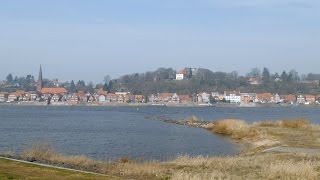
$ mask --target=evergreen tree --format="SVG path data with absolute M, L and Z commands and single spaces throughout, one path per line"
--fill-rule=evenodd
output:
M 77 86 L 81 87 L 85 87 L 86 85 L 84 81 L 83 80 L 79 80 L 77 83 Z
M 18 83 L 18 77 L 16 75 L 13 82 L 15 83 Z
M 8 74 L 6 78 L 7 82 L 7 83 L 12 84 L 13 82 L 13 77 L 11 73 L 9 74 Z
M 266 84 L 270 82 L 270 78 L 271 79 L 269 70 L 265 67 L 263 70 L 262 76 L 262 80 L 264 84 Z
M 191 79 L 192 77 L 192 68 L 190 66 L 189 70 L 188 79 Z
M 33 76 L 29 74 L 29 75 L 26 76 L 26 82 L 29 83 L 29 84 L 34 82 L 34 77 Z
M 286 82 L 288 80 L 288 76 L 286 72 L 287 71 L 283 71 L 281 75 L 282 82 Z
M 86 91 L 90 92 L 91 94 L 94 90 L 93 86 L 94 88 L 94 86 L 93 82 L 89 82 L 86 87 Z
M 107 83 L 105 83 L 103 87 L 104 92 L 105 91 L 109 91 L 109 87 Z
M 72 93 L 76 92 L 75 91 L 75 84 L 73 80 L 71 82 L 69 91 Z
M 298 72 L 294 70 L 290 70 L 289 75 L 290 79 L 288 80 L 291 82 L 295 82 L 295 83 L 299 81 L 300 79 Z
M 108 92 L 112 92 L 111 91 L 113 87 L 113 83 L 111 79 L 109 82 L 108 88 Z

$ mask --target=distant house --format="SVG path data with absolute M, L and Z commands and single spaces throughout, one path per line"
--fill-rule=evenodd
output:
M 264 103 L 272 103 L 276 102 L 274 100 L 274 96 L 270 93 L 257 93 L 255 102 Z
M 81 102 L 89 102 L 90 100 L 91 94 L 89 92 L 85 93 L 84 91 L 79 91 L 78 94 L 79 98 Z
M 282 79 L 277 77 L 277 78 L 274 79 L 275 82 L 282 82 Z
M 90 93 L 86 93 L 83 91 L 79 91 L 78 93 L 74 93 L 70 94 L 67 95 L 66 98 L 64 97 L 66 96 L 62 97 L 62 99 L 67 99 L 67 101 L 75 103 L 82 102 L 89 102 L 89 99 L 92 98 L 93 98 Z M 61 100 L 63 101 L 65 100 Z
M 62 95 L 58 94 L 54 94 L 53 96 L 52 94 L 51 101 L 53 102 L 57 102 L 61 101 L 62 97 Z
M 87 94 L 87 98 L 88 98 L 87 102 L 91 102 L 96 101 L 96 100 L 93 95 L 89 94 Z
M 30 101 L 36 101 L 40 100 L 40 94 L 36 92 L 29 92 L 30 96 Z
M 172 95 L 171 102 L 174 103 L 180 103 L 180 98 L 177 93 L 175 93 Z
M 99 102 L 106 102 L 106 96 L 102 94 L 102 95 L 99 96 L 98 99 Z
M 117 98 L 117 103 L 122 103 L 126 102 L 126 96 L 121 94 L 116 94 Z
M 312 104 L 316 102 L 316 96 L 312 95 L 305 95 L 305 98 L 306 102 Z
M 174 93 L 160 93 L 158 96 L 160 102 L 170 102 L 172 99 L 172 95 L 173 97 Z
M 180 101 L 181 104 L 185 104 L 192 103 L 192 97 L 189 95 L 179 95 Z
M 297 99 L 295 95 L 284 95 L 283 98 L 284 102 L 287 103 L 291 104 L 296 103 Z
M 8 97 L 8 102 L 14 102 L 19 100 L 19 97 L 14 93 L 10 93 Z
M 159 98 L 160 94 L 159 93 L 157 94 L 152 94 L 148 96 L 149 102 L 156 103 L 156 102 L 160 102 L 160 96 Z
M 305 96 L 303 95 L 298 95 L 297 98 L 296 102 L 299 104 L 305 104 L 306 100 L 305 102 Z
M 21 95 L 22 97 L 22 94 L 18 92 L 11 92 L 10 94 L 9 92 L 8 101 L 9 102 L 13 102 L 21 100 L 22 99 Z
M 219 101 L 223 100 L 224 96 L 222 95 L 218 92 L 211 92 L 211 96 L 215 101 Z
M 129 94 L 125 96 L 123 96 L 124 98 L 124 102 L 130 103 L 133 102 L 134 104 L 135 100 L 135 95 Z
M 232 103 L 240 103 L 241 101 L 241 95 L 239 91 L 224 91 L 224 97 L 226 101 L 230 101 Z
M 282 100 L 279 94 L 275 93 L 277 94 L 274 94 L 274 99 L 275 103 L 279 103 L 283 101 Z
M 106 96 L 106 102 L 117 102 L 117 100 L 118 96 L 116 94 L 112 93 L 108 93 Z
M 255 101 L 256 97 L 256 93 L 240 93 L 241 97 L 241 102 L 244 103 L 251 103 Z
M 134 102 L 137 103 L 145 103 L 145 99 L 143 95 L 135 95 L 134 98 Z
M 247 82 L 251 85 L 257 85 L 261 84 L 261 80 L 258 78 L 256 78 L 252 77 L 248 79 Z
M 211 92 L 211 96 L 214 97 L 219 97 L 220 95 L 220 93 L 218 92 Z
M 182 80 L 186 78 L 188 74 L 188 71 L 186 70 L 180 70 L 176 72 L 176 80 Z
M 115 92 L 116 95 L 121 95 L 126 96 L 131 94 L 131 92 Z
M 25 92 L 21 97 L 20 101 L 30 101 L 30 96 L 31 96 L 29 92 Z
M 4 102 L 8 101 L 8 99 L 9 93 L 5 92 L 0 92 L 0 102 Z
M 79 101 L 79 97 L 77 93 L 72 93 L 70 98 L 69 99 L 70 102 L 74 102 L 78 103 Z
M 178 94 L 174 93 L 159 93 L 157 94 L 152 94 L 150 97 L 149 95 L 149 100 L 150 102 L 154 102 L 171 103 L 178 103 L 180 102 L 180 98 Z
M 60 94 L 62 95 L 67 93 L 68 91 L 64 88 L 42 88 L 40 92 L 42 93 L 40 94 L 49 95 Z
M 13 102 L 18 101 L 22 101 L 24 96 L 25 96 L 26 92 L 22 90 L 18 90 L 15 92 L 9 93 L 8 98 L 8 100 L 6 101 Z
M 203 93 L 198 94 L 198 102 L 201 103 L 209 103 L 210 102 L 210 98 L 211 94 L 205 92 L 201 92 Z
M 40 91 L 41 95 L 42 93 L 42 98 L 43 100 L 56 102 L 60 100 L 61 100 L 61 98 L 67 94 L 67 90 L 64 88 L 42 88 Z M 51 98 L 54 96 L 54 99 Z
M 90 96 L 89 99 L 90 102 L 97 101 L 98 101 L 100 94 L 96 93 L 91 94 L 89 95 L 88 93 L 88 96 Z M 104 94 L 105 96 L 107 95 L 105 94 Z

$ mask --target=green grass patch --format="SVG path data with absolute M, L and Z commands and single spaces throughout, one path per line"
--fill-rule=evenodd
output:
M 72 171 L 53 168 L 45 167 L 19 162 L 12 161 L 10 160 L 0 159 L 0 179 L 9 179 L 59 179 L 66 180 L 77 179 L 81 180 L 88 179 L 112 179 L 105 176 L 100 176 L 96 175 L 77 172 Z

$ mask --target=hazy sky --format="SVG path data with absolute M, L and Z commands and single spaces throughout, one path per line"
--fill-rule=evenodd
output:
M 242 74 L 249 71 L 253 67 L 269 67 L 271 72 L 294 69 L 301 73 L 311 72 L 320 73 L 320 0 L 314 0 L 157 0 L 55 0 L 27 0 L 1 0 L 0 5 L 0 79 L 4 79 L 9 72 L 19 76 L 30 74 L 37 75 L 40 63 L 43 67 L 43 74 L 45 78 L 57 78 L 61 80 L 76 80 L 83 79 L 87 81 L 100 82 L 107 73 L 113 78 L 129 73 L 150 71 L 162 67 L 172 67 L 176 69 L 187 67 L 199 67 L 206 68 L 216 71 L 230 71 L 237 70 Z

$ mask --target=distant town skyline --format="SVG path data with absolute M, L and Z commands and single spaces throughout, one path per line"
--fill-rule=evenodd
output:
M 102 82 L 105 75 L 109 75 L 113 78 L 117 78 L 122 75 L 138 72 L 153 71 L 160 67 L 171 67 L 178 70 L 186 67 L 205 68 L 215 71 L 231 72 L 235 70 L 242 74 L 249 72 L 251 68 L 257 67 L 261 69 L 266 66 L 272 72 L 294 69 L 301 74 L 310 72 L 319 73 L 320 41 L 320 2 L 315 0 L 258 0 L 209 0 L 199 1 L 165 0 L 160 2 L 143 0 L 139 1 L 61 1 L 42 1 L 38 0 L 24 1 L 13 0 L 0 2 L 0 60 L 1 64 L 0 79 L 4 79 L 9 73 L 19 76 L 31 74 L 37 78 L 40 63 L 43 69 L 43 77 L 48 79 L 57 78 L 63 81 L 80 80 L 91 81 L 95 83 Z

